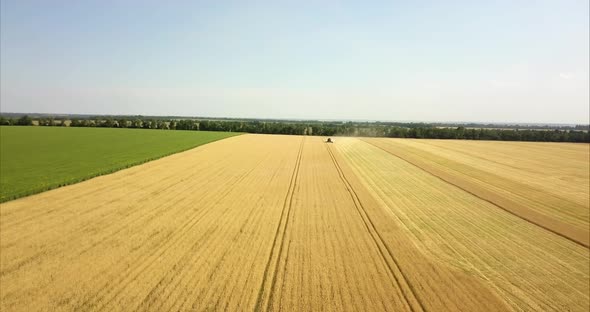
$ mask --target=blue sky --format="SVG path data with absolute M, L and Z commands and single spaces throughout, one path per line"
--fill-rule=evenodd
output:
M 1 112 L 22 112 L 170 115 L 279 118 L 521 122 L 589 123 L 589 2 L 583 0 L 541 1 L 311 1 L 251 1 L 51 1 L 1 0 L 0 52 Z

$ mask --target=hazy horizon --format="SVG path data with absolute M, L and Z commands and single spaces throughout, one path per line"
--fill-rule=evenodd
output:
M 297 121 L 310 121 L 333 122 L 381 122 L 404 123 L 448 124 L 467 124 L 472 123 L 476 124 L 517 125 L 535 125 L 558 126 L 573 126 L 580 125 L 585 126 L 590 124 L 586 123 L 563 123 L 541 122 L 498 121 L 480 121 L 458 120 L 418 120 L 384 119 L 357 119 L 351 118 L 345 119 L 323 118 L 277 118 L 269 117 L 265 118 L 259 117 L 233 117 L 221 116 L 199 115 L 163 115 L 129 114 L 122 114 L 110 113 L 106 114 L 98 113 L 73 113 L 55 112 L 51 113 L 47 112 L 27 112 L 1 111 L 2 114 L 28 115 L 33 116 L 38 115 L 59 117 L 60 116 L 114 116 L 120 116 L 131 117 L 135 116 L 150 117 L 168 117 L 191 118 L 231 119 L 234 120 L 242 119 L 255 120 L 274 120 Z
M 361 5 L 346 1 L 321 1 L 317 3 L 235 2 L 177 2 L 170 5 L 149 1 L 106 1 L 87 3 L 28 1 L 2 1 L 0 5 L 0 112 L 118 115 L 152 115 L 248 118 L 357 120 L 558 124 L 590 124 L 589 31 L 589 4 L 586 0 L 555 1 L 474 3 L 466 1 L 408 3 L 372 2 Z

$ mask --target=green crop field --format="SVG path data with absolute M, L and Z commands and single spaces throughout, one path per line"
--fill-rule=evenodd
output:
M 132 129 L 39 127 L 10 127 L 2 126 L 0 130 L 0 202 L 18 198 L 87 179 L 138 164 L 214 141 L 236 135 L 239 133 L 192 131 L 175 131 Z

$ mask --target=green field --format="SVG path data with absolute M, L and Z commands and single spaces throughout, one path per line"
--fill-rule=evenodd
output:
M 2 126 L 0 130 L 0 202 L 22 197 L 108 173 L 221 139 L 236 135 L 239 133 L 217 132 L 130 129 L 43 127 L 18 127 Z

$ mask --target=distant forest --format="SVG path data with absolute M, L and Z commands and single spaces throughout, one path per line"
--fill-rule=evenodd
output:
M 0 119 L 0 125 L 43 126 L 96 127 L 129 128 L 175 130 L 204 131 L 219 131 L 270 134 L 332 136 L 354 136 L 404 138 L 433 139 L 499 140 L 506 141 L 572 142 L 585 143 L 590 143 L 590 138 L 587 125 L 566 126 L 532 125 L 479 124 L 423 123 L 380 122 L 302 121 L 212 118 L 201 118 L 126 116 L 106 116 L 60 115 L 61 116 L 4 114 Z

